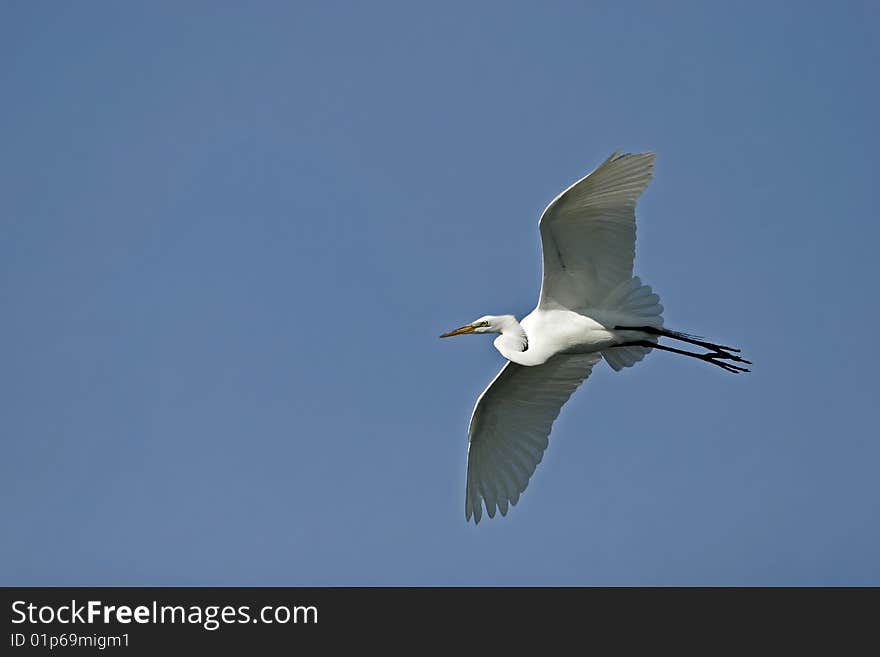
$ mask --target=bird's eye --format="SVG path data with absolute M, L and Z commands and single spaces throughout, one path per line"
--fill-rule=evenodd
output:
M 488 327 L 489 325 L 490 324 L 486 321 L 482 321 L 484 322 L 480 322 L 479 325 L 481 327 Z

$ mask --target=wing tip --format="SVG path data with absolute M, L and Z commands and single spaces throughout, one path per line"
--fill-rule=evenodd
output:
M 615 161 L 620 159 L 633 157 L 656 160 L 656 151 L 647 151 L 635 153 L 629 152 L 621 153 L 622 149 L 617 148 L 606 161 Z
M 482 516 L 481 511 L 481 505 L 473 506 L 470 501 L 466 502 L 465 513 L 466 523 L 473 519 L 475 525 L 479 524 Z
M 518 491 L 512 496 L 497 501 L 497 508 L 488 504 L 482 496 L 475 501 L 468 495 L 465 502 L 465 513 L 466 523 L 473 519 L 475 526 L 479 524 L 482 519 L 482 514 L 485 503 L 486 514 L 490 518 L 494 518 L 498 511 L 502 517 L 506 517 L 508 513 L 520 500 L 521 495 L 524 491 L 528 484 L 528 479 L 520 491 Z

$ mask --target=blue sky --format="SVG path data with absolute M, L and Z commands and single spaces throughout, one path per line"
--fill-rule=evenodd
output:
M 0 309 L 2 429 L 0 583 L 39 585 L 391 585 L 880 584 L 880 444 L 877 437 L 876 276 L 879 12 L 875 3 L 248 3 L 4 3 L 0 10 Z M 484 314 L 529 313 L 537 297 L 541 266 L 536 218 L 550 198 L 617 148 L 658 152 L 656 176 L 639 204 L 636 272 L 664 298 L 666 325 L 743 347 L 756 366 L 746 377 L 660 352 L 619 375 L 602 364 L 563 410 L 530 488 L 507 518 L 466 525 L 463 513 L 467 423 L 474 400 L 502 363 L 487 337 L 439 341 L 436 335 Z

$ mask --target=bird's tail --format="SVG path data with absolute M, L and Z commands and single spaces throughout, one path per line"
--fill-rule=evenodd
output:
M 663 307 L 658 296 L 650 286 L 642 284 L 640 278 L 634 277 L 621 283 L 611 290 L 602 304 L 603 309 L 614 314 L 616 326 L 645 326 L 660 329 L 663 325 Z M 649 348 L 638 346 L 613 347 L 600 353 L 615 371 L 629 367 L 642 360 L 650 352 Z

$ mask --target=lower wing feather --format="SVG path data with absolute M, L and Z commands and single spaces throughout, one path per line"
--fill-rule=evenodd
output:
M 473 516 L 476 523 L 481 520 L 483 504 L 490 518 L 499 510 L 505 516 L 510 505 L 516 504 L 543 456 L 552 426 L 563 405 L 582 382 L 590 375 L 592 368 L 601 358 L 598 354 L 560 355 L 539 366 L 527 367 L 508 362 L 478 399 L 470 421 L 465 512 L 468 521 Z

